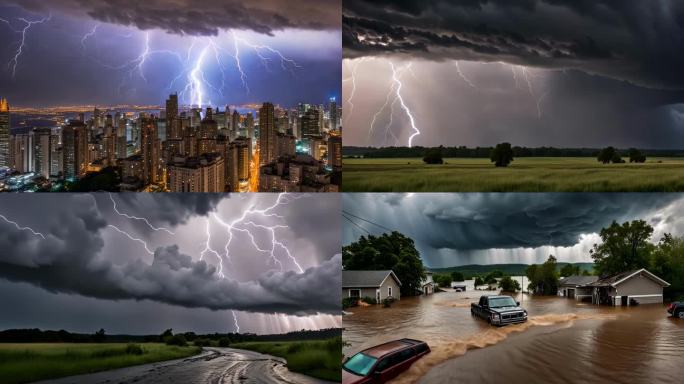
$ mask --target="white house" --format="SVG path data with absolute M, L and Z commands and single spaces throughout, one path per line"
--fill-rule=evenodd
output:
M 400 291 L 401 283 L 397 276 L 390 270 L 352 271 L 342 270 L 342 298 L 360 298 L 369 297 L 374 298 L 379 303 L 387 298 L 400 299 Z

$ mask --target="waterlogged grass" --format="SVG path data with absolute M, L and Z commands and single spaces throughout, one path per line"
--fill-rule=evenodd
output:
M 129 366 L 187 357 L 199 353 L 202 348 L 192 347 L 180 347 L 149 343 L 132 345 L 115 343 L 105 344 L 32 343 L 30 344 L 0 344 L 0 383 L 7 384 L 23 383 L 40 380 L 51 379 L 79 374 L 90 373 Z
M 427 165 L 417 158 L 404 158 L 400 159 L 344 159 L 342 190 L 346 192 L 629 192 L 684 192 L 684 158 L 649 158 L 647 162 L 642 164 L 600 164 L 593 158 L 517 158 L 507 168 L 497 168 L 487 159 L 445 159 L 446 165 Z
M 331 339 L 324 340 L 278 342 L 250 342 L 231 344 L 231 347 L 249 350 L 281 357 L 287 360 L 287 366 L 289 370 L 325 380 L 340 382 L 341 378 L 342 342 L 341 337 Z

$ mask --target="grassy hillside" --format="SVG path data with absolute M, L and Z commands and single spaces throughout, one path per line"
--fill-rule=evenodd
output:
M 527 264 L 492 264 L 488 265 L 466 265 L 444 268 L 431 268 L 430 271 L 441 274 L 444 273 L 450 273 L 454 271 L 460 272 L 468 279 L 478 275 L 485 275 L 490 272 L 495 270 L 499 270 L 511 276 L 517 276 L 524 275 L 525 271 L 528 266 Z M 570 264 L 579 266 L 583 270 L 593 271 L 593 263 L 570 263 Z M 558 270 L 569 263 L 559 262 L 558 265 Z
M 447 158 L 445 165 L 425 165 L 420 158 L 366 159 L 344 159 L 344 180 L 342 188 L 344 192 L 547 192 L 667 192 L 684 191 L 684 158 L 649 158 L 645 164 L 599 164 L 595 158 L 547 157 L 516 158 L 508 168 L 495 168 L 488 158 Z
M 0 383 L 7 384 L 23 383 L 107 370 L 148 363 L 181 358 L 197 354 L 202 350 L 197 347 L 179 347 L 153 343 L 145 344 L 125 344 L 113 343 L 91 344 L 49 343 L 32 343 L 12 344 L 0 344 Z

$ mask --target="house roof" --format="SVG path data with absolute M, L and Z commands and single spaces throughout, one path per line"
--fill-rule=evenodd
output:
M 392 270 L 378 270 L 360 271 L 356 270 L 352 271 L 346 270 L 342 270 L 342 288 L 359 287 L 380 287 L 388 276 L 392 276 L 399 286 L 402 284 Z
M 626 281 L 635 276 L 642 274 L 642 273 L 652 280 L 658 283 L 664 287 L 670 286 L 670 284 L 647 270 L 642 268 L 638 270 L 633 270 L 624 272 L 601 279 L 598 280 L 590 284 L 587 284 L 587 286 L 616 286 Z
M 572 275 L 561 279 L 559 283 L 562 285 L 575 286 L 581 286 L 589 284 L 594 282 L 598 280 L 598 276 L 592 276 Z

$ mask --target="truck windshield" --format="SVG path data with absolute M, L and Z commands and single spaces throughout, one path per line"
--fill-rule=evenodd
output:
M 495 298 L 490 298 L 489 300 L 489 304 L 490 308 L 506 307 L 513 306 L 517 306 L 517 303 L 510 297 L 499 297 Z
M 366 355 L 362 353 L 358 353 L 344 363 L 343 368 L 348 371 L 357 375 L 362 376 L 366 376 L 377 360 L 376 358 Z

